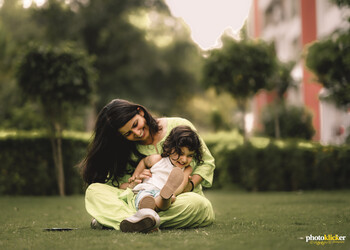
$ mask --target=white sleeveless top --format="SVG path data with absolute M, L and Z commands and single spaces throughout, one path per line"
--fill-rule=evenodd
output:
M 174 167 L 171 162 L 169 158 L 170 157 L 167 157 L 163 158 L 155 164 L 150 168 L 152 175 L 152 177 L 143 180 L 143 182 L 137 185 L 133 188 L 133 191 L 148 190 L 161 190 L 165 184 L 168 178 L 170 173 Z

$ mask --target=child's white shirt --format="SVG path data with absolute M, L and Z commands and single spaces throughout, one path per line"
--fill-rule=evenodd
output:
M 170 157 L 167 157 L 163 158 L 155 164 L 150 168 L 152 175 L 152 177 L 144 179 L 143 182 L 137 185 L 133 188 L 133 191 L 148 190 L 161 190 L 165 184 L 168 178 L 170 173 L 174 167 L 171 162 L 169 158 Z

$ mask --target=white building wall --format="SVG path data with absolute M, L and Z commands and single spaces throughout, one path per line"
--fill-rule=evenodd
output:
M 282 61 L 297 61 L 296 65 L 292 71 L 292 75 L 297 84 L 297 88 L 289 89 L 287 93 L 287 101 L 293 105 L 303 105 L 302 72 L 302 57 L 303 49 L 301 43 L 301 37 L 300 0 L 259 0 L 258 2 L 261 13 L 261 39 L 268 41 L 274 41 L 278 58 Z M 346 137 L 349 133 L 348 127 L 350 127 L 350 116 L 349 112 L 340 110 L 331 102 L 320 101 L 321 135 L 321 142 L 325 143 L 338 144 L 343 143 Z M 326 38 L 338 29 L 342 30 L 346 30 L 350 28 L 347 18 L 350 14 L 350 10 L 345 8 L 340 8 L 329 0 L 316 0 L 317 28 L 317 35 L 318 39 Z M 254 16 L 252 11 L 249 16 L 248 29 L 248 34 L 252 34 L 253 28 Z M 340 136 L 339 134 L 344 126 L 345 131 Z
M 337 108 L 333 102 L 325 100 L 326 99 L 321 99 L 320 102 L 321 124 L 321 143 L 326 144 L 340 144 L 344 143 L 346 139 L 349 134 L 350 122 L 350 112 L 345 111 Z M 322 89 L 320 95 L 322 97 L 327 97 L 327 91 L 324 89 Z
M 344 143 L 346 138 L 349 134 L 350 120 L 350 113 L 345 110 L 338 109 L 332 101 L 321 100 L 320 101 L 320 118 L 321 122 L 320 141 L 324 144 L 340 144 Z M 317 35 L 318 39 L 328 38 L 335 30 L 348 30 L 350 27 L 349 23 L 347 19 L 350 14 L 349 9 L 343 8 L 339 9 L 336 5 L 327 0 L 316 0 L 317 26 Z M 327 91 L 323 88 L 319 97 L 327 96 Z
M 346 30 L 350 28 L 349 21 L 348 23 L 347 19 L 350 14 L 350 10 L 346 8 L 339 9 L 338 6 L 330 2 L 330 0 L 316 0 L 317 26 L 317 36 L 319 40 L 328 36 L 338 29 L 342 30 Z

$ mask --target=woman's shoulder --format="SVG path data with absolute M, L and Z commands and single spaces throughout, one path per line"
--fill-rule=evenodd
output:
M 176 117 L 166 117 L 164 118 L 160 118 L 166 120 L 165 133 L 163 137 L 160 141 L 160 143 L 163 143 L 166 138 L 169 134 L 172 129 L 178 126 L 182 125 L 186 125 L 190 127 L 195 130 L 196 130 L 192 123 L 188 120 L 184 118 Z
M 167 119 L 168 128 L 173 128 L 180 125 L 186 125 L 192 127 L 193 127 L 193 124 L 188 120 L 184 118 L 178 117 L 169 117 L 165 118 Z

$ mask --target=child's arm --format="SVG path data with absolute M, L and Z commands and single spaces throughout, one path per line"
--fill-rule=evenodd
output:
M 132 182 L 134 182 L 137 177 L 147 168 L 150 168 L 162 158 L 160 155 L 151 155 L 144 158 L 140 161 L 133 174 L 132 177 L 129 178 L 129 183 Z
M 120 184 L 119 188 L 124 190 L 128 188 L 129 187 L 130 189 L 130 183 L 124 183 Z
M 184 178 L 182 183 L 175 192 L 175 195 L 181 194 L 183 192 L 189 181 L 189 177 L 193 170 L 191 166 L 189 166 L 185 168 L 184 173 Z
M 142 180 L 137 178 L 140 176 L 138 175 L 142 174 L 145 169 L 148 168 L 152 167 L 158 160 L 156 159 L 161 159 L 161 156 L 158 157 L 158 155 L 150 155 L 140 160 L 134 172 L 130 178 L 128 179 L 128 183 L 123 183 L 118 187 L 121 189 L 133 188 L 138 184 L 142 182 Z

